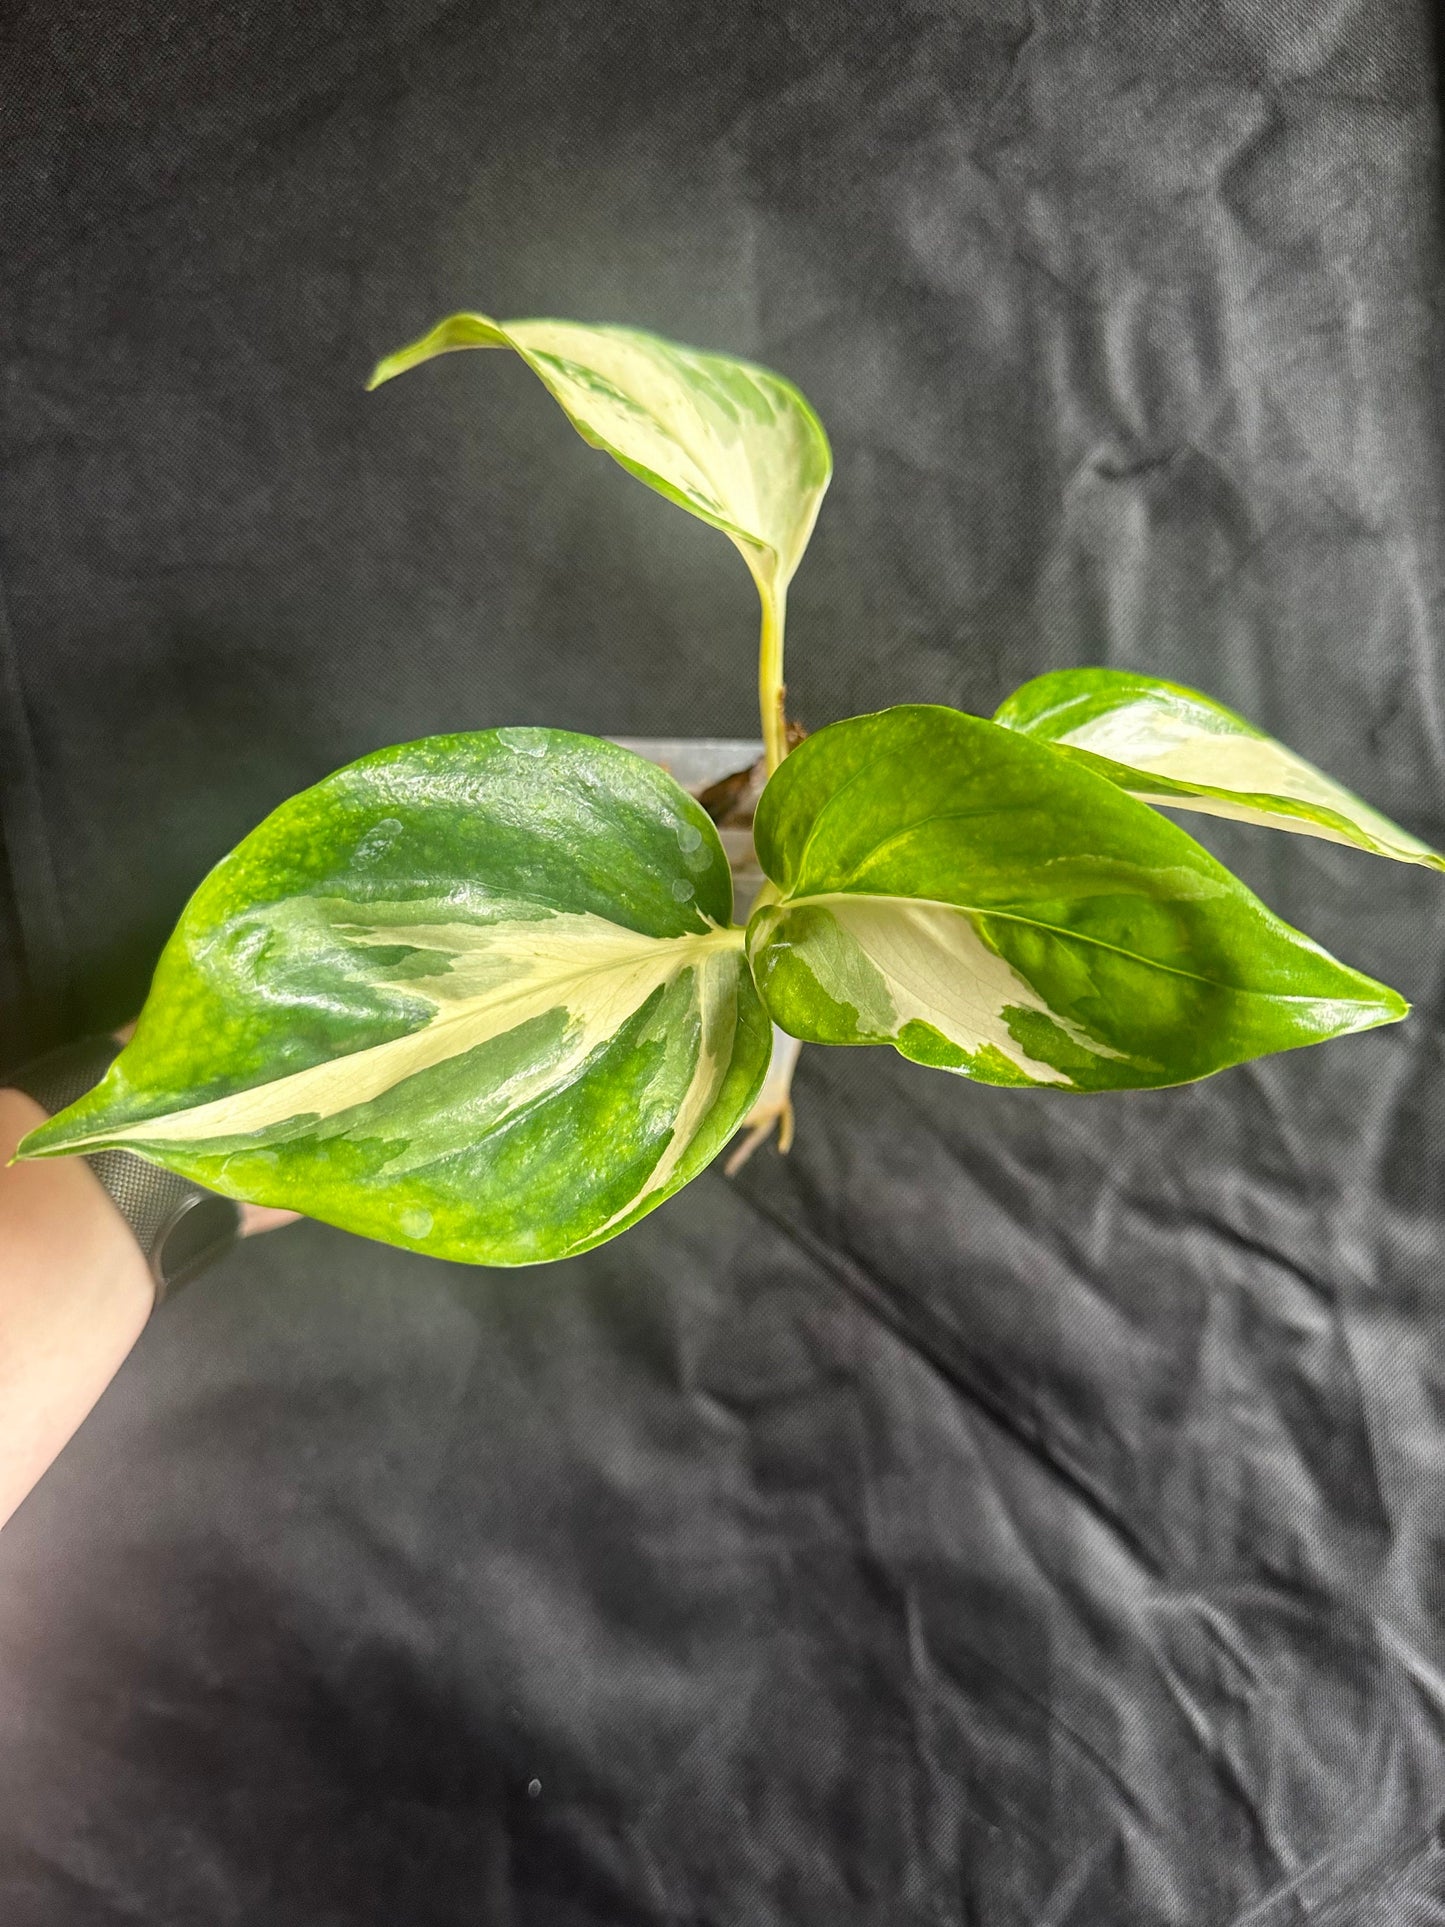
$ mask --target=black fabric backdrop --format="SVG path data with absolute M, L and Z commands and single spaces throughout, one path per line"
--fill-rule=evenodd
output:
M 1322 843 L 1201 826 L 1271 904 L 1417 1002 L 1408 1024 L 1154 1096 L 1083 1099 L 979 1089 L 875 1051 L 804 1053 L 795 1154 L 708 1176 L 621 1241 L 560 1268 L 470 1272 L 306 1225 L 241 1249 L 156 1320 L 99 1411 L 0 1541 L 0 1919 L 5 1927 L 145 1923 L 997 1927 L 1417 1927 L 1445 1920 L 1445 1360 L 1441 1354 L 1442 882 Z M 1424 836 L 1445 839 L 1445 462 L 1439 42 L 1426 0 L 993 0 L 691 8 L 618 4 L 5 5 L 0 410 L 5 1050 L 127 1016 L 179 905 L 206 868 L 282 797 L 377 744 L 462 726 L 539 721 L 618 733 L 752 733 L 753 592 L 730 546 L 587 452 L 519 364 L 459 356 L 366 398 L 371 360 L 456 306 L 629 321 L 771 362 L 800 382 L 832 430 L 838 475 L 792 601 L 790 687 L 805 722 L 913 698 L 983 710 L 1039 669 L 1096 661 L 1160 670 L 1230 700 Z

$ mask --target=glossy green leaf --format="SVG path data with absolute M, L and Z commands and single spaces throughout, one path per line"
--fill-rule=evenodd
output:
M 292 1208 L 363 1234 L 448 1258 L 505 1265 L 562 1257 L 611 1237 L 675 1191 L 717 1154 L 747 1111 L 767 1069 L 772 1035 L 743 961 L 726 858 L 707 814 L 663 772 L 619 747 L 556 730 L 507 729 L 429 739 L 369 756 L 282 805 L 202 882 L 166 948 L 134 1038 L 97 1089 L 29 1136 L 24 1156 L 125 1147 L 235 1197 Z
M 822 425 L 802 394 L 784 378 L 747 362 L 686 347 L 642 331 L 548 319 L 501 322 L 465 312 L 442 321 L 428 336 L 381 361 L 370 381 L 372 388 L 438 355 L 468 348 L 512 348 L 556 398 L 582 437 L 667 498 L 732 537 L 763 588 L 782 593 L 806 549 L 831 472 L 831 456 Z
M 1088 1090 L 1180 1084 L 1259 1055 L 1398 1020 L 1408 1009 L 1397 993 L 1343 965 L 1275 916 L 1188 835 L 1085 765 L 994 724 L 937 706 L 907 706 L 837 724 L 808 739 L 773 776 L 758 808 L 754 842 L 774 892 L 749 921 L 748 950 L 765 1004 L 780 1027 L 807 1042 L 892 1044 L 907 1057 L 992 1083 Z
M 1027 683 L 1000 707 L 994 721 L 1027 736 L 1090 757 L 1100 773 L 1150 804 L 1246 821 L 1345 844 L 1403 861 L 1445 870 L 1445 858 L 1302 758 L 1205 695 L 1175 684 L 1129 672 L 1090 668 L 1054 672 Z

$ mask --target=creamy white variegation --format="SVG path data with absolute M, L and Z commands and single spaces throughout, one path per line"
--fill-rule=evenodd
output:
M 746 967 L 737 940 L 743 936 L 741 930 L 721 933 L 734 940 L 725 947 L 714 945 L 696 968 L 695 989 L 700 1025 L 696 1066 L 683 1100 L 672 1117 L 672 1134 L 661 1158 L 637 1193 L 600 1228 L 603 1235 L 633 1213 L 643 1201 L 666 1188 L 716 1100 L 729 1066 L 736 1027 L 739 973 Z M 671 941 L 698 943 L 699 939 L 676 939 Z
M 654 938 L 589 914 L 535 914 L 487 922 L 411 922 L 393 906 L 372 906 L 368 922 L 354 905 L 313 903 L 330 935 L 356 950 L 405 945 L 410 953 L 405 971 L 380 969 L 367 982 L 431 1005 L 431 1019 L 400 1037 L 208 1102 L 96 1133 L 109 1145 L 201 1146 L 235 1138 L 265 1143 L 265 1133 L 332 1129 L 334 1120 L 396 1092 L 411 1078 L 539 1018 L 562 1012 L 558 1034 L 487 1096 L 489 1129 L 581 1075 L 588 1059 L 657 993 L 690 972 L 697 1019 L 695 1052 L 682 1101 L 655 1122 L 672 1135 L 646 1181 L 608 1226 L 666 1185 L 717 1097 L 730 1064 L 737 1013 L 742 931 L 715 928 L 692 937 Z M 388 1175 L 401 1176 L 454 1147 L 422 1135 L 412 1144 L 400 1141 Z M 676 1025 L 659 1033 L 666 1050 L 679 1046 Z
M 816 446 L 813 429 L 784 383 L 741 362 L 728 363 L 726 386 L 719 378 L 715 358 L 626 330 L 593 329 L 556 321 L 510 323 L 505 332 L 574 420 L 616 455 L 656 474 L 683 493 L 695 510 L 725 529 L 754 569 L 774 588 L 784 588 L 799 564 L 814 525 L 825 488 L 807 477 Z
M 796 900 L 776 911 L 768 941 L 788 943 L 788 910 L 826 910 L 837 941 L 820 940 L 816 923 L 792 949 L 829 998 L 856 1011 L 859 1030 L 874 1038 L 897 1040 L 909 1023 L 923 1023 L 970 1056 L 989 1049 L 1034 1083 L 1072 1088 L 1068 1073 L 1031 1055 L 1014 1036 L 1009 1019 L 1024 1011 L 1043 1015 L 1076 1045 L 1096 1056 L 1125 1062 L 1121 1054 L 1051 1008 L 1026 979 L 981 939 L 969 913 L 954 906 L 927 900 L 830 894 Z
M 1061 744 L 1105 757 L 1146 777 L 1151 774 L 1214 791 L 1237 792 L 1239 798 L 1215 794 L 1182 795 L 1149 789 L 1146 781 L 1128 785 L 1133 793 L 1151 804 L 1278 828 L 1415 862 L 1438 862 L 1430 846 L 1407 832 L 1274 739 L 1230 729 L 1228 717 L 1220 716 L 1217 728 L 1201 704 L 1192 704 L 1187 712 L 1145 697 L 1098 716 L 1057 739 Z M 1271 809 L 1257 799 L 1276 797 L 1343 818 L 1353 831 L 1291 811 Z

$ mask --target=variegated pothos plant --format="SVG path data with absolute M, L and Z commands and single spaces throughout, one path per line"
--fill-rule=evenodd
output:
M 24 1140 L 31 1158 L 123 1147 L 240 1199 L 293 1208 L 363 1234 L 454 1260 L 513 1265 L 566 1257 L 616 1235 L 704 1169 L 753 1112 L 775 1053 L 790 1068 L 797 1041 L 877 1045 L 980 1082 L 1077 1092 L 1176 1085 L 1272 1052 L 1399 1020 L 1408 1008 L 1398 993 L 1341 963 L 1281 920 L 1157 807 L 1230 816 L 1444 869 L 1437 853 L 1207 696 L 1145 675 L 1091 668 L 1042 676 L 1010 697 L 992 720 L 914 703 L 826 726 L 789 755 L 782 700 L 786 589 L 807 545 L 832 468 L 825 431 L 798 389 L 768 370 L 628 329 L 461 314 L 379 365 L 372 386 L 454 349 L 511 348 L 537 374 L 583 437 L 660 493 L 729 536 L 748 563 L 762 603 L 759 686 L 768 780 L 754 819 L 764 888 L 740 923 L 727 859 L 710 816 L 663 771 L 612 743 L 558 730 L 501 728 L 382 749 L 285 802 L 200 884 L 165 949 L 133 1038 L 100 1085 Z M 757 1128 L 786 1106 L 786 1075 L 776 1091 Z

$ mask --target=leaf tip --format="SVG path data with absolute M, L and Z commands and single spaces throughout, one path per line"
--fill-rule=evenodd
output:
M 1373 997 L 1360 999 L 1360 1020 L 1351 1028 L 1363 1030 L 1401 1022 L 1412 1013 L 1412 1005 L 1405 997 L 1391 987 L 1380 983 L 1373 983 L 1371 987 L 1374 993 Z
M 66 1112 L 59 1112 L 24 1135 L 17 1145 L 12 1163 L 35 1160 L 50 1156 L 65 1155 L 71 1150 L 70 1131 L 64 1121 Z
M 375 365 L 364 385 L 364 392 L 371 393 L 403 371 L 399 364 L 403 358 L 399 355 L 394 354 L 385 357 Z

